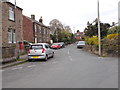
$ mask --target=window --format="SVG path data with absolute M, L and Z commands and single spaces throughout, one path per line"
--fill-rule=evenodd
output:
M 13 32 L 13 43 L 16 43 L 16 34 L 14 29 Z
M 9 29 L 8 32 L 8 43 L 16 43 L 16 35 L 15 30 Z
M 8 42 L 11 43 L 12 43 L 12 30 L 8 30 Z
M 11 7 L 9 7 L 9 19 L 13 21 L 14 21 L 15 17 L 14 16 L 14 9 Z
M 31 45 L 30 49 L 42 49 L 43 47 L 43 45 Z
M 35 24 L 35 32 L 37 32 L 37 26 Z

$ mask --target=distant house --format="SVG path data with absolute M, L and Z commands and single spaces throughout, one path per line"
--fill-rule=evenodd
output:
M 82 32 L 79 32 L 75 33 L 75 39 L 77 40 L 81 40 L 84 35 L 84 33 Z
M 39 22 L 35 20 L 35 15 L 31 15 L 31 18 L 26 16 L 22 16 L 24 17 L 23 20 L 23 37 L 24 35 L 23 39 L 27 41 L 35 43 L 39 43 L 44 42 L 42 43 L 48 42 L 46 43 L 50 42 L 50 28 L 49 27 L 44 25 L 42 22 L 44 20 L 39 20 Z
M 2 38 L 2 56 L 3 58 L 12 57 L 16 55 L 16 51 L 18 51 L 15 49 L 18 49 L 18 45 L 17 47 L 18 42 L 24 41 L 23 40 L 23 30 L 22 23 L 23 25 L 22 19 L 23 21 L 22 12 L 22 8 L 21 8 L 17 6 L 15 8 L 15 5 L 10 2 L 1 2 L 0 0 L 0 13 L 2 16 L 0 20 L 0 27 L 3 27 L 1 28 L 2 34 L 3 35 L 0 35 L 1 40 Z

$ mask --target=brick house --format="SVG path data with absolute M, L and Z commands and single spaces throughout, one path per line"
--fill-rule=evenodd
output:
M 81 40 L 84 35 L 84 33 L 82 32 L 79 32 L 75 33 L 75 39 L 77 40 Z
M 24 35 L 23 39 L 27 41 L 29 41 L 35 43 L 41 43 L 44 42 L 42 43 L 48 42 L 46 43 L 50 42 L 50 28 L 49 27 L 44 25 L 41 21 L 40 19 L 39 22 L 35 20 L 35 15 L 31 15 L 31 18 L 26 16 L 22 16 L 24 17 L 23 20 L 23 37 Z
M 30 19 L 27 17 L 23 15 L 23 40 L 29 41 L 30 42 L 34 42 L 34 38 L 33 29 L 33 24 L 31 20 L 32 19 Z
M 2 57 L 5 58 L 12 57 L 16 56 L 16 53 L 18 49 L 18 44 L 17 46 L 18 42 L 24 41 L 23 40 L 23 35 L 22 20 L 23 20 L 22 13 L 22 9 L 19 7 L 17 5 L 15 9 L 15 5 L 10 2 L 0 2 L 0 11 L 2 12 L 0 12 L 2 15 L 2 24 L 1 22 L 2 26 L 2 31 L 1 29 L 2 33 L 2 36 L 0 36 L 2 39 Z

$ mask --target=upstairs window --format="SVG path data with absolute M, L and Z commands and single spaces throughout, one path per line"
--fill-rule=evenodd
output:
M 9 7 L 9 19 L 13 21 L 15 21 L 14 13 L 14 9 L 15 8 Z

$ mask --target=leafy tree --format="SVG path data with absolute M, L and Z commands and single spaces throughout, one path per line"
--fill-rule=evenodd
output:
M 98 36 L 98 23 L 96 21 L 94 25 L 93 25 L 89 23 L 88 25 L 87 23 L 87 28 L 85 28 L 84 32 L 86 36 L 92 37 L 93 36 Z M 102 38 L 106 36 L 108 31 L 108 29 L 110 26 L 110 24 L 106 23 L 100 23 L 101 36 Z
M 120 26 L 115 26 L 109 29 L 107 34 L 109 34 L 120 33 Z

